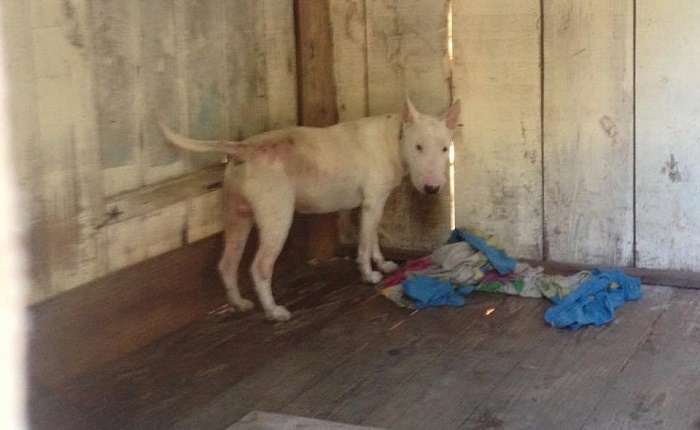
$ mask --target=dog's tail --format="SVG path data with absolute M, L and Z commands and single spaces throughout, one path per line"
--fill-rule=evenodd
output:
M 224 153 L 235 156 L 241 156 L 249 150 L 248 146 L 244 143 L 234 141 L 212 140 L 195 140 L 177 133 L 166 125 L 162 118 L 159 118 L 159 124 L 166 138 L 176 146 L 188 150 L 200 152 L 217 152 Z

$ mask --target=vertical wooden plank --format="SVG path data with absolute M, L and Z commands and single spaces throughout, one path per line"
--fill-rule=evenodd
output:
M 512 0 L 495 2 L 487 0 L 454 0 L 453 5 L 453 47 L 454 51 L 453 78 L 454 98 L 461 98 L 463 107 L 461 136 L 455 141 L 455 214 L 457 227 L 474 227 L 486 234 L 492 234 L 509 253 L 517 257 L 542 258 L 541 95 L 540 52 L 540 0 Z
M 228 111 L 228 137 L 232 139 L 241 139 L 264 131 L 268 126 L 267 68 L 265 52 L 265 15 L 263 2 L 252 0 L 225 2 L 226 57 L 225 61 L 226 73 L 225 101 Z
M 142 166 L 145 184 L 151 184 L 185 172 L 185 164 L 176 150 L 165 139 L 156 121 L 159 115 L 172 126 L 180 130 L 180 108 L 183 103 L 178 90 L 179 69 L 178 64 L 177 35 L 179 31 L 176 24 L 175 9 L 171 0 L 154 0 L 139 3 L 140 29 L 140 69 L 141 78 L 139 82 L 143 105 L 141 109 L 141 135 L 143 140 L 142 155 L 143 159 Z
M 12 156 L 13 149 L 11 131 L 10 93 L 11 83 L 8 77 L 7 69 L 9 61 L 8 38 L 4 31 L 0 31 L 0 120 L 0 193 L 2 200 L 0 207 L 0 247 L 3 251 L 3 256 L 0 262 L 0 282 L 3 287 L 0 293 L 0 314 L 2 318 L 0 325 L 0 394 L 2 401 L 0 407 L 0 425 L 7 428 L 25 428 L 27 395 L 25 362 L 28 330 L 25 306 L 26 288 L 30 285 L 26 282 L 25 267 L 25 253 L 22 244 L 22 238 L 24 222 L 21 222 L 20 192 L 16 174 L 17 167 Z M 5 22 L 3 8 L 17 8 L 17 3 L 3 3 L 0 7 L 0 25 L 4 29 Z
M 334 73 L 336 85 L 337 109 L 340 122 L 362 118 L 368 116 L 367 77 L 367 48 L 365 0 L 330 0 L 330 14 L 333 42 Z
M 269 122 L 267 126 L 271 129 L 276 129 L 297 124 L 297 91 L 294 17 L 293 0 L 261 0 L 264 4 L 265 49 L 267 72 L 267 91 Z
M 419 111 L 439 116 L 450 106 L 449 65 L 447 54 L 447 1 L 397 0 L 367 0 L 366 5 L 367 20 L 368 110 L 370 115 L 400 112 L 405 94 L 409 93 Z M 405 180 L 403 185 L 389 197 L 380 229 L 380 241 L 382 245 L 409 248 L 433 248 L 447 239 L 450 227 L 450 196 L 446 193 L 436 196 L 419 196 Z
M 40 189 L 32 196 L 43 210 L 38 215 L 40 237 L 32 245 L 41 248 L 48 258 L 43 261 L 50 273 L 48 288 L 35 289 L 31 300 L 36 300 L 83 283 L 104 272 L 104 259 L 99 247 L 101 236 L 94 228 L 102 208 L 102 177 L 92 95 L 93 89 L 91 35 L 86 2 L 76 1 L 62 5 L 60 18 L 42 12 L 39 2 L 32 3 L 32 11 L 39 14 L 28 21 L 33 24 L 33 48 L 22 55 L 34 55 L 36 93 L 27 95 L 36 97 L 38 133 L 39 145 L 30 156 L 37 157 L 40 162 L 33 174 L 40 180 Z
M 304 126 L 323 127 L 337 123 L 338 115 L 334 82 L 334 67 L 329 0 L 320 0 L 311 2 L 300 0 L 294 1 L 296 25 L 299 111 L 299 123 Z M 332 214 L 309 217 L 309 248 L 311 256 L 321 260 L 334 257 L 338 239 L 337 214 Z
M 332 38 L 330 15 L 330 6 L 328 0 L 319 0 L 311 2 L 297 0 L 294 2 L 296 22 L 298 82 L 299 112 L 299 123 L 304 126 L 323 127 L 335 124 L 338 120 L 338 113 L 335 103 L 335 97 Z
M 689 0 L 651 0 L 637 3 L 636 122 L 637 126 L 636 187 L 636 215 L 637 265 L 641 267 L 700 271 L 700 222 L 700 148 L 697 143 L 697 137 L 700 133 L 700 88 L 697 84 L 697 72 L 700 68 L 700 54 L 695 45 L 700 33 L 697 23 L 700 18 L 700 4 Z
M 40 297 L 50 292 L 50 267 L 47 247 L 43 246 L 46 239 L 45 224 L 40 221 L 44 212 L 42 199 L 38 198 L 42 191 L 41 182 L 42 163 L 38 122 L 35 67 L 33 54 L 32 3 L 25 0 L 8 0 L 3 3 L 1 32 L 2 31 L 7 79 L 12 84 L 7 88 L 6 101 L 9 112 L 9 118 L 12 128 L 8 131 L 12 140 L 12 156 L 16 174 L 23 196 L 22 200 L 23 210 L 30 216 L 25 221 L 25 247 L 27 251 L 27 263 L 30 276 L 30 296 Z
M 588 0 L 573 2 L 562 0 L 544 0 L 544 102 L 545 258 L 556 261 L 631 266 L 633 259 L 633 150 L 632 135 L 633 113 L 633 1 Z
M 79 244 L 79 259 L 77 264 L 83 274 L 66 287 L 72 288 L 107 273 L 107 264 L 106 239 L 104 233 L 94 228 L 105 217 L 103 212 L 105 195 L 104 172 L 100 157 L 100 143 L 98 139 L 97 116 L 94 99 L 95 85 L 93 78 L 94 60 L 93 36 L 90 32 L 90 8 L 91 0 L 75 0 L 71 3 L 62 2 L 66 16 L 70 21 L 65 35 L 71 46 L 71 82 L 73 89 L 73 96 L 68 103 L 76 106 L 73 112 L 74 118 L 76 179 L 78 190 L 78 215 L 77 220 L 81 233 L 81 238 Z
M 330 15 L 333 40 L 333 51 L 334 73 L 336 88 L 336 104 L 340 122 L 362 118 L 368 116 L 367 49 L 367 25 L 365 0 L 330 0 Z M 340 243 L 357 243 L 357 220 L 353 218 L 355 211 L 344 211 L 339 214 L 338 230 Z
M 422 0 L 367 0 L 368 87 L 370 115 L 399 112 L 406 92 L 410 94 L 417 107 L 430 114 L 440 114 L 450 106 L 450 89 L 448 83 L 450 75 L 447 53 L 447 0 L 429 2 Z
M 93 0 L 90 6 L 94 51 L 95 106 L 97 110 L 98 128 L 98 138 L 100 143 L 101 161 L 105 171 L 105 195 L 112 195 L 139 187 L 142 183 L 140 163 L 140 139 L 138 125 L 137 100 L 138 50 L 138 15 L 132 1 L 115 2 L 108 0 Z
M 224 46 L 225 35 L 224 24 L 224 0 L 182 0 L 182 7 L 179 11 L 182 24 L 180 28 L 180 38 L 178 47 L 184 57 L 182 64 L 184 68 L 183 75 L 186 82 L 185 107 L 184 107 L 186 122 L 183 131 L 194 138 L 203 139 L 221 139 L 226 137 L 225 119 L 227 115 L 224 99 L 226 81 L 225 77 Z M 224 158 L 219 154 L 201 153 L 189 153 L 191 167 L 195 169 L 220 162 Z

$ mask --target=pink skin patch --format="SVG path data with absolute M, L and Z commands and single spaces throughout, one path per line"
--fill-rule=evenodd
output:
M 243 215 L 252 215 L 252 209 L 249 203 L 245 199 L 241 199 L 236 202 L 235 207 L 235 211 L 240 214 Z

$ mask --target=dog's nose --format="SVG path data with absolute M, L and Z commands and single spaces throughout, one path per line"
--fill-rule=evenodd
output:
M 436 194 L 439 192 L 440 188 L 440 186 L 436 186 L 426 185 L 424 187 L 424 191 L 428 194 Z

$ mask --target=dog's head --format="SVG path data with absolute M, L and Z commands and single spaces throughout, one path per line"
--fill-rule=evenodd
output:
M 445 186 L 447 179 L 447 172 L 450 146 L 457 128 L 462 105 L 458 99 L 441 118 L 420 114 L 413 105 L 408 97 L 406 97 L 402 115 L 402 127 L 401 154 L 404 161 L 407 166 L 412 184 L 420 192 L 428 194 L 436 194 Z

